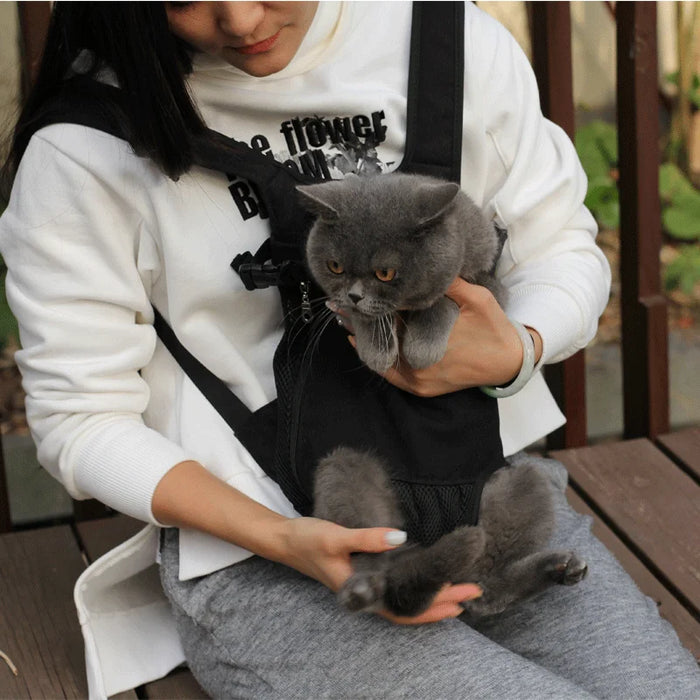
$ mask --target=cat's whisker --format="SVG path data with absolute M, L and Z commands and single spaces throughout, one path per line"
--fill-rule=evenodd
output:
M 321 340 L 322 335 L 326 329 L 333 321 L 335 317 L 334 313 L 328 309 L 324 309 L 315 317 L 312 323 L 311 332 L 301 360 L 302 366 L 307 362 L 310 362 Z
M 384 328 L 385 342 L 385 347 L 387 354 L 391 348 L 392 344 L 394 329 L 392 316 L 390 314 L 386 314 L 381 317 L 382 319 L 382 324 Z
M 317 331 L 310 345 L 309 351 L 309 362 L 313 357 L 314 353 L 316 352 L 321 341 L 321 338 L 327 327 L 333 323 L 334 319 L 334 315 L 332 313 L 328 313 L 322 324 Z
M 380 337 L 380 341 L 384 352 L 388 354 L 389 348 L 389 338 L 387 334 L 387 330 L 386 317 L 383 315 L 378 318 L 379 323 Z

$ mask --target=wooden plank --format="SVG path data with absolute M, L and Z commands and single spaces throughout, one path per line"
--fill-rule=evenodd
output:
M 592 532 L 612 553 L 635 582 L 642 592 L 656 602 L 660 613 L 674 628 L 682 644 L 693 653 L 696 659 L 700 660 L 700 624 L 674 596 L 600 519 L 594 512 L 570 487 L 567 491 L 567 497 L 571 506 L 578 512 L 593 517 Z
M 83 698 L 87 696 L 83 644 L 72 595 L 74 583 L 84 568 L 84 562 L 70 527 L 61 526 L 9 534 L 0 537 L 0 648 L 12 658 L 20 673 L 16 678 L 4 663 L 0 663 L 0 698 Z
M 565 425 L 549 434 L 546 439 L 546 446 L 548 450 L 571 448 L 585 445 L 587 441 L 586 395 L 585 378 L 585 352 L 581 350 L 562 362 L 545 366 L 545 376 L 547 383 L 567 421 Z
M 692 476 L 697 480 L 700 480 L 700 427 L 693 427 L 663 435 L 658 437 L 657 441 L 672 459 L 678 462 Z
M 164 678 L 144 686 L 145 697 L 154 700 L 198 700 L 205 699 L 209 697 L 201 688 L 190 672 L 184 668 L 178 668 Z
M 0 533 L 10 532 L 12 526 L 9 502 L 9 495 L 8 491 L 5 466 L 4 453 L 2 447 L 2 441 L 0 435 Z
M 38 73 L 39 64 L 43 53 L 45 41 L 50 21 L 51 9 L 51 2 L 36 1 L 32 2 L 17 2 L 22 42 L 22 87 L 24 96 L 26 96 Z
M 620 213 L 620 260 L 625 437 L 655 437 L 669 430 L 667 310 L 665 298 L 661 292 L 659 254 L 661 243 L 660 201 L 658 187 L 659 149 L 659 125 L 657 103 L 656 3 L 628 2 L 617 4 L 617 86 Z
M 76 524 L 76 528 L 84 549 L 89 561 L 94 561 L 102 555 L 128 539 L 145 527 L 145 523 L 123 515 L 103 519 L 86 521 Z
M 570 2 L 549 3 L 545 2 L 531 3 L 531 36 L 533 68 L 537 77 L 542 110 L 545 115 L 564 129 L 571 139 L 574 135 L 575 117 L 573 95 L 572 70 Z
M 700 578 L 697 574 L 697 563 L 700 559 L 700 486 L 681 470 L 647 439 L 636 440 L 553 452 L 552 456 L 566 464 L 574 487 L 623 541 L 674 594 L 693 615 L 700 615 Z
M 575 128 L 575 117 L 572 80 L 571 24 L 569 2 L 537 2 L 528 4 L 531 14 L 531 39 L 534 70 L 537 76 L 541 104 L 544 115 L 557 124 L 573 139 Z M 585 354 L 581 351 L 565 361 L 545 367 L 545 376 L 549 387 L 568 422 L 547 438 L 547 448 L 551 450 L 579 446 L 587 443 L 585 379 Z
M 95 499 L 87 499 L 85 500 L 73 500 L 73 508 L 74 520 L 77 522 L 89 520 L 105 518 L 112 515 L 116 512 Z

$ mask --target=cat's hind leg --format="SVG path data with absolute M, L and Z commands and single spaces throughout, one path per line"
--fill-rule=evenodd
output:
M 334 522 L 348 528 L 382 527 L 403 528 L 404 521 L 398 500 L 391 485 L 388 473 L 382 461 L 370 452 L 346 447 L 338 447 L 321 460 L 317 468 L 314 480 L 314 516 Z
M 403 517 L 398 500 L 392 488 L 386 468 L 381 460 L 371 453 L 346 447 L 338 447 L 320 461 L 316 472 L 314 486 L 314 516 L 328 520 L 349 528 L 382 527 L 403 528 Z M 352 555 L 352 562 L 355 573 L 349 578 L 338 592 L 338 601 L 350 611 L 371 610 L 380 607 L 386 588 L 387 553 L 377 554 L 359 553 Z
M 482 597 L 463 604 L 470 617 L 480 617 L 501 612 L 508 606 L 535 595 L 554 585 L 574 585 L 584 579 L 588 570 L 585 561 L 571 551 L 549 552 L 534 553 L 501 568 L 496 568 L 483 584 L 484 593 Z

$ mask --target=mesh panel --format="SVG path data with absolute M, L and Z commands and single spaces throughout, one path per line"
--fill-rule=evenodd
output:
M 406 518 L 409 539 L 429 546 L 443 535 L 462 525 L 472 525 L 476 523 L 481 489 L 474 483 L 442 486 L 409 483 L 394 479 L 392 482 L 401 502 Z

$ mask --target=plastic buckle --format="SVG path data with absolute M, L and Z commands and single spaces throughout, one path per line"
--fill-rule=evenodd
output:
M 254 257 L 249 251 L 236 256 L 230 265 L 238 274 L 247 290 L 263 289 L 273 286 L 279 286 L 280 279 L 286 266 L 284 262 L 279 266 L 269 261 L 261 263 L 256 262 Z

